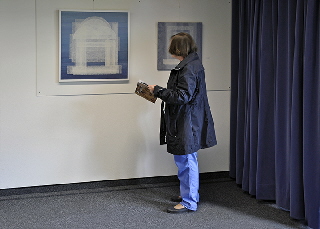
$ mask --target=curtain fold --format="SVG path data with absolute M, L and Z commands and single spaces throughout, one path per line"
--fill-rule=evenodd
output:
M 319 74 L 320 56 L 319 51 L 320 11 L 318 0 L 239 0 L 233 1 L 232 10 L 232 34 L 231 107 L 230 154 L 230 174 L 243 189 L 258 199 L 269 200 L 275 200 L 279 207 L 289 211 L 292 218 L 306 220 L 311 228 L 320 229 L 320 85 Z

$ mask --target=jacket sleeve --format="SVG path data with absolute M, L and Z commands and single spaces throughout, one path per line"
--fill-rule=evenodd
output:
M 196 91 L 197 83 L 196 84 L 197 79 L 197 75 L 185 66 L 182 70 L 177 70 L 181 72 L 178 75 L 178 77 L 177 84 L 175 89 L 169 89 L 158 86 L 159 85 L 155 86 L 154 93 L 155 96 L 161 99 L 168 104 L 176 104 L 178 105 L 185 104 L 192 100 Z

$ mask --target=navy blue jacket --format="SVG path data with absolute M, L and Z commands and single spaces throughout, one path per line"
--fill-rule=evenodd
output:
M 180 62 L 171 72 L 167 84 L 167 88 L 164 88 L 157 85 L 154 89 L 154 95 L 162 100 L 160 135 L 160 144 L 167 144 L 167 152 L 176 155 L 183 155 L 196 152 L 200 149 L 212 147 L 217 144 L 213 120 L 208 102 L 204 69 L 200 59 L 196 53 L 190 53 L 187 57 Z

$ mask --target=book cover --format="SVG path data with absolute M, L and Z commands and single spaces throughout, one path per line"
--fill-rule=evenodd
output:
M 155 103 L 155 102 L 157 99 L 151 92 L 148 87 L 148 86 L 149 85 L 144 82 L 140 80 L 140 81 L 137 82 L 137 86 L 135 92 L 138 95 L 153 103 Z

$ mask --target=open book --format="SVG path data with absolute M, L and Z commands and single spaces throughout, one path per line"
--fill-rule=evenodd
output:
M 137 86 L 135 92 L 136 94 L 144 98 L 153 103 L 155 103 L 155 102 L 157 99 L 151 92 L 148 87 L 148 86 L 149 85 L 144 82 L 140 80 L 137 82 Z

